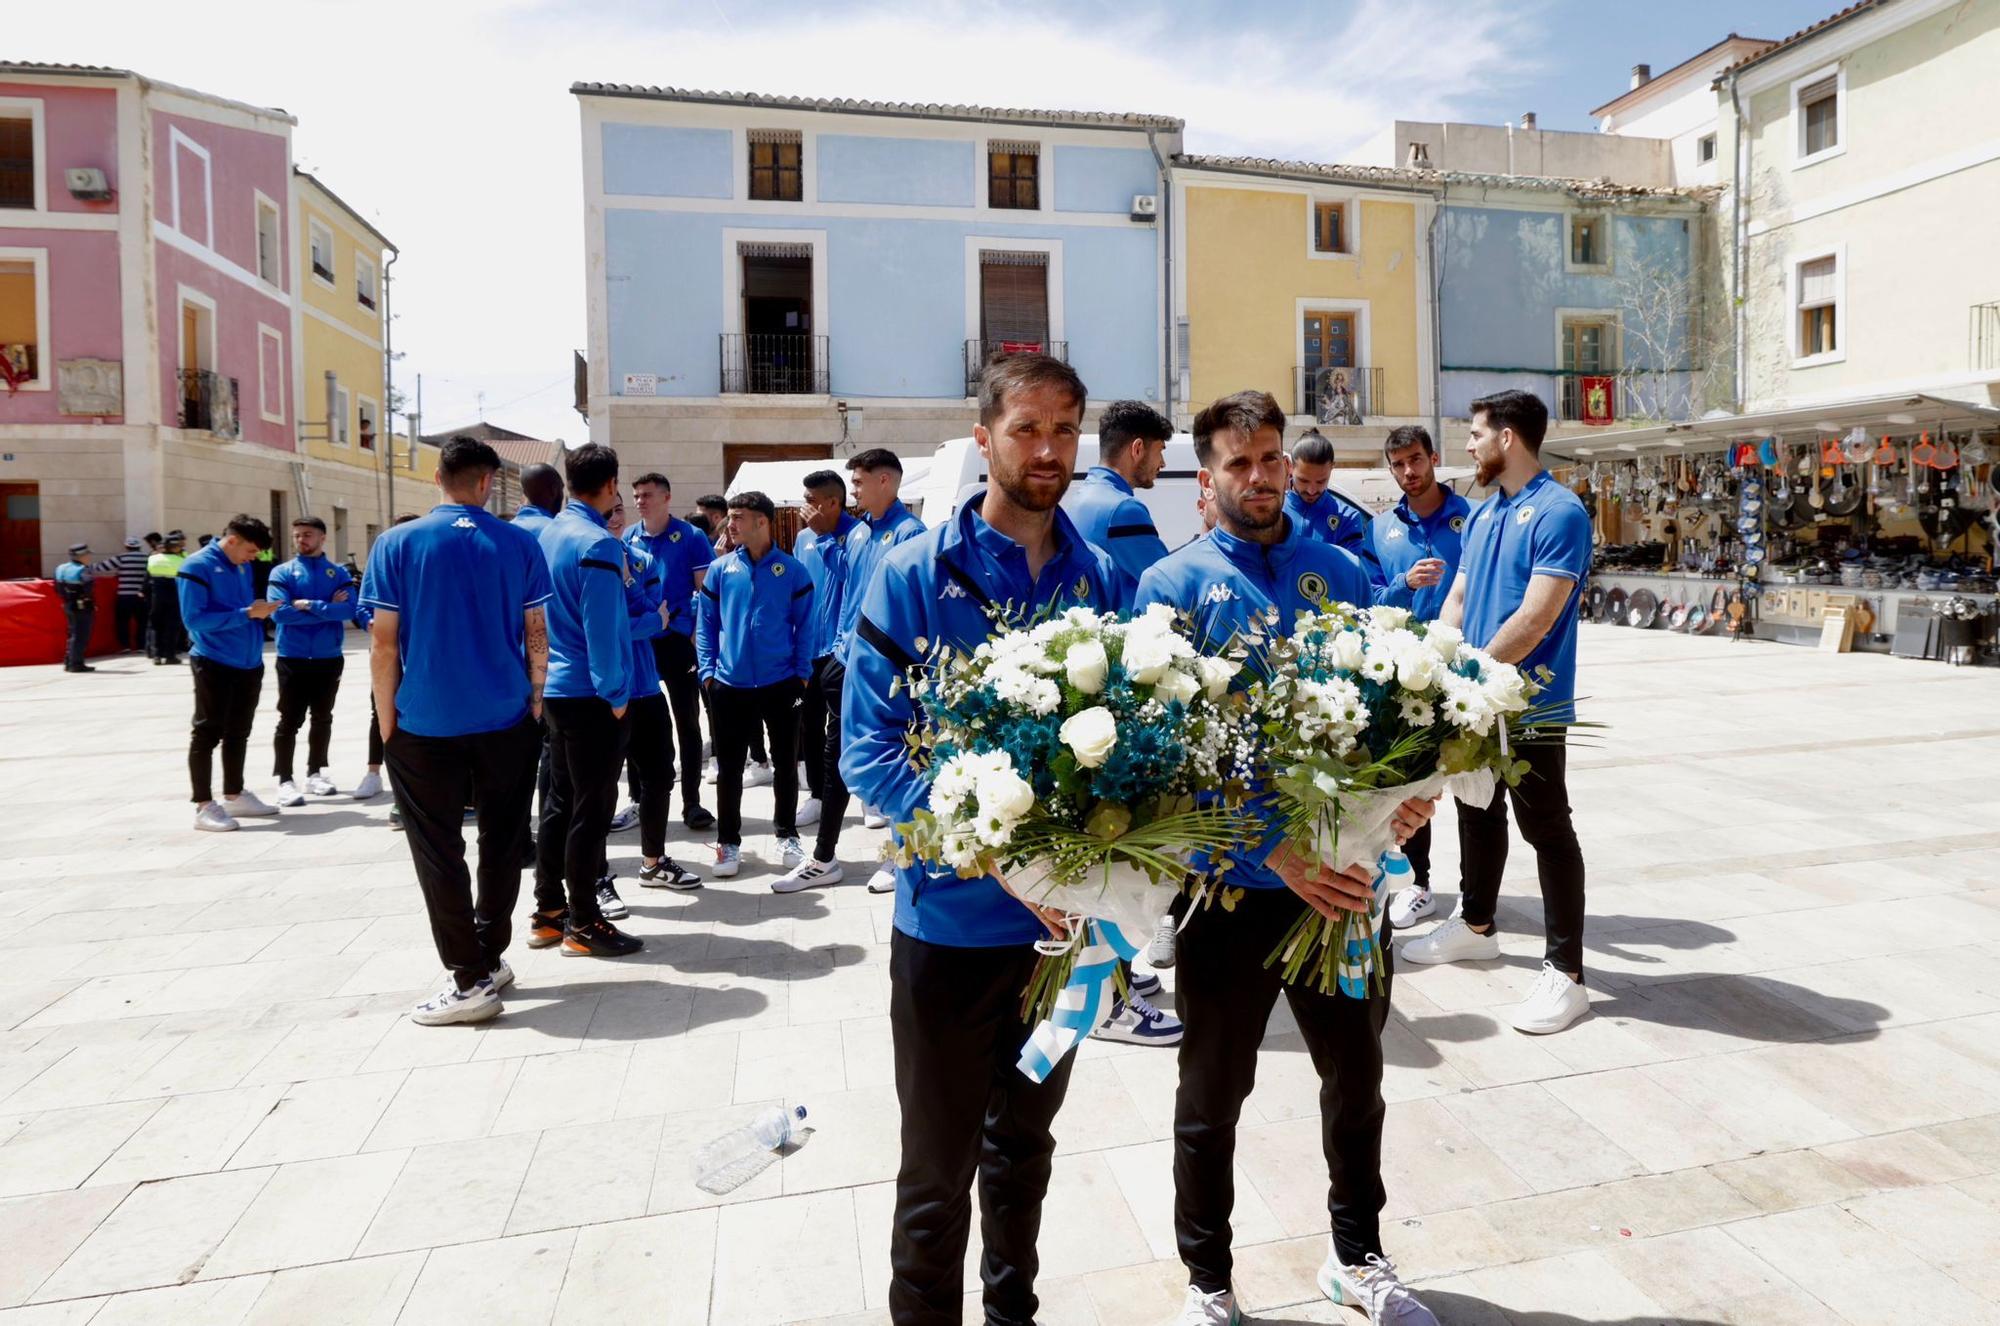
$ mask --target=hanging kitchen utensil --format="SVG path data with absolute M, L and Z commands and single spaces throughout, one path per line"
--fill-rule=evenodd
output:
M 1668 629 L 1678 632 L 1685 630 L 1689 618 L 1695 606 L 1691 601 L 1684 599 L 1675 603 L 1667 619 Z
M 1857 601 L 1851 613 L 1854 630 L 1857 637 L 1871 634 L 1877 617 L 1870 600 L 1863 599 Z
M 1642 629 L 1650 629 L 1657 619 L 1659 611 L 1659 602 L 1657 596 L 1650 590 L 1642 588 L 1632 594 L 1628 611 L 1628 625 Z
M 1761 466 L 1767 469 L 1776 467 L 1779 462 L 1776 447 L 1776 439 L 1772 436 L 1765 436 L 1758 445 L 1758 459 Z
M 1960 451 L 1960 459 L 1962 464 L 1969 467 L 1984 465 L 1993 459 L 1993 453 L 1982 435 L 1974 434 Z
M 1836 466 L 1840 463 L 1842 456 L 1839 443 L 1832 439 L 1822 439 L 1819 444 L 1820 460 L 1820 476 L 1823 480 L 1832 478 Z
M 1954 470 L 1959 464 L 1959 452 L 1948 433 L 1942 433 L 1940 442 L 1932 461 L 1933 467 L 1939 470 Z
M 1610 623 L 1620 625 L 1627 625 L 1628 597 L 1622 586 L 1611 590 L 1607 600 L 1607 616 Z
M 1607 595 L 1603 585 L 1592 583 L 1586 597 L 1586 614 L 1589 620 L 1596 622 L 1604 620 L 1605 607 Z
M 1885 434 L 1880 437 L 1873 456 L 1873 462 L 1878 466 L 1893 466 L 1897 459 L 1897 453 L 1888 436 Z
M 1833 472 L 1832 465 L 1822 465 L 1813 473 L 1812 486 L 1807 498 L 1811 512 L 1818 513 L 1824 509 L 1826 500 L 1823 486 L 1825 479 L 1830 478 Z M 1815 518 L 1808 515 L 1808 519 Z
M 1937 450 L 1931 439 L 1930 431 L 1925 431 L 1920 434 L 1920 440 L 1911 451 L 1911 461 L 1913 466 L 1927 468 L 1933 465 Z
M 1858 464 L 1868 459 L 1872 450 L 1864 428 L 1857 425 L 1848 432 L 1841 448 L 1843 457 L 1849 464 Z
M 1728 621 L 1727 631 L 1733 635 L 1739 634 L 1746 628 L 1748 608 L 1743 591 L 1739 589 L 1729 596 L 1726 610 Z

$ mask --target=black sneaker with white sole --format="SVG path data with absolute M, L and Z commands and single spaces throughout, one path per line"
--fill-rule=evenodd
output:
M 579 927 L 572 925 L 565 933 L 562 946 L 564 955 L 610 957 L 626 956 L 643 949 L 643 940 L 618 929 L 607 921 L 601 919 Z
M 662 856 L 658 862 L 651 866 L 642 865 L 638 875 L 642 887 L 671 889 L 679 891 L 692 891 L 702 888 L 702 881 L 698 876 L 669 857 Z
M 597 882 L 595 890 L 600 912 L 605 917 L 612 920 L 624 919 L 629 915 L 629 911 L 617 892 L 612 877 L 607 874 Z

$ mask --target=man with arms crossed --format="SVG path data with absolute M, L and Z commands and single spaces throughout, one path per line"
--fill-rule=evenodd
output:
M 1590 519 L 1580 499 L 1552 478 L 1538 460 L 1548 421 L 1547 405 L 1530 393 L 1509 390 L 1472 402 L 1469 447 L 1480 484 L 1500 489 L 1472 514 L 1465 531 L 1460 566 L 1438 620 L 1462 628 L 1466 641 L 1538 680 L 1546 668 L 1544 688 L 1535 699 L 1537 721 L 1574 722 L 1577 625 L 1576 598 L 1592 557 Z M 1425 964 L 1498 958 L 1495 912 L 1508 849 L 1507 804 L 1511 798 L 1523 837 L 1536 851 L 1545 918 L 1545 957 L 1538 980 L 1512 1017 L 1515 1028 L 1535 1035 L 1561 1031 L 1589 1011 L 1582 964 L 1585 917 L 1585 865 L 1573 828 L 1566 790 L 1566 748 L 1561 732 L 1517 743 L 1514 752 L 1531 766 L 1518 788 L 1499 788 L 1488 806 L 1457 805 L 1462 878 L 1460 911 L 1426 936 L 1404 943 L 1402 957 Z
M 901 461 L 893 452 L 879 448 L 861 452 L 846 463 L 861 524 L 849 532 L 847 543 L 847 582 L 831 653 L 846 663 L 862 606 L 876 571 L 889 550 L 924 533 L 925 524 L 900 502 Z M 870 892 L 885 893 L 896 889 L 894 869 L 884 863 L 866 884 Z M 888 822 L 873 803 L 864 798 L 864 828 L 881 828 Z
M 570 500 L 539 537 L 551 584 L 548 613 L 550 659 L 544 709 L 549 729 L 550 784 L 540 817 L 535 874 L 535 910 L 530 923 L 530 948 L 562 943 L 565 954 L 610 957 L 638 952 L 644 942 L 612 926 L 601 914 L 597 890 L 627 736 L 626 717 L 632 682 L 632 649 L 626 591 L 629 575 L 622 542 L 610 532 L 607 517 L 619 501 L 617 454 L 606 446 L 587 444 L 569 453 L 565 461 Z
M 501 1012 L 500 993 L 514 978 L 504 957 L 520 885 L 520 853 L 533 791 L 547 656 L 545 606 L 551 592 L 546 563 L 533 537 L 484 509 L 501 459 L 487 443 L 457 436 L 442 447 L 435 479 L 443 501 L 425 516 L 397 524 L 378 538 L 369 555 L 365 592 L 372 646 L 370 661 L 378 724 L 438 955 L 451 975 L 441 990 L 414 1008 L 411 1019 L 426 1026 L 485 1020 Z M 477 802 L 479 862 L 476 899 L 464 856 L 463 815 L 468 788 Z
M 1330 918 L 1369 906 L 1372 870 L 1364 865 L 1336 873 L 1275 832 L 1256 848 L 1236 853 L 1223 882 L 1244 892 L 1231 913 L 1211 906 L 1196 913 L 1181 936 L 1176 1004 L 1185 1023 L 1175 1107 L 1175 1229 L 1190 1282 L 1180 1320 L 1188 1326 L 1233 1326 L 1240 1318 L 1231 1284 L 1234 1149 L 1241 1106 L 1254 1084 L 1257 1051 L 1281 989 L 1321 1080 L 1322 1145 L 1328 1172 L 1332 1245 L 1317 1282 L 1330 1299 L 1367 1310 L 1372 1323 L 1435 1326 L 1436 1319 L 1401 1282 L 1380 1241 L 1379 1216 L 1385 1201 L 1380 1160 L 1384 1118 L 1381 1034 L 1388 1015 L 1390 970 L 1383 970 L 1384 989 L 1363 1000 L 1286 982 L 1267 959 L 1306 905 Z M 1364 606 L 1371 596 L 1367 576 L 1354 554 L 1310 537 L 1285 511 L 1284 410 L 1267 393 L 1247 391 L 1214 402 L 1198 415 L 1192 427 L 1203 487 L 1217 515 L 1217 528 L 1156 564 L 1140 581 L 1135 610 L 1164 602 L 1189 616 L 1197 639 L 1220 645 L 1275 608 L 1279 630 L 1326 600 Z M 1398 810 L 1397 828 L 1404 838 L 1428 820 L 1435 803 L 1411 801 Z
M 1021 1019 L 1021 993 L 1037 961 L 1035 941 L 1059 930 L 1062 918 L 1014 897 L 994 874 L 968 881 L 920 862 L 896 871 L 890 1014 L 902 1138 L 891 1253 L 890 1315 L 897 1324 L 958 1322 L 974 1175 L 980 1190 L 985 1321 L 1026 1325 L 1036 1317 L 1037 1238 L 1055 1144 L 1049 1126 L 1062 1101 L 1075 1057 L 1068 1057 L 1038 1085 L 1015 1067 L 1030 1029 Z M 915 717 L 904 674 L 942 646 L 969 652 L 994 632 L 987 608 L 1002 605 L 1023 619 L 1072 607 L 1112 608 L 1119 578 L 1108 558 L 1085 542 L 1058 506 L 1072 476 L 1087 391 L 1072 368 L 1046 355 L 1020 354 L 989 362 L 981 378 L 976 439 L 991 475 L 991 487 L 968 497 L 951 519 L 888 551 L 854 618 L 843 722 L 842 772 L 855 792 L 900 824 L 927 801 L 927 783 L 909 764 L 904 739 Z
M 1409 609 L 1416 620 L 1428 622 L 1437 618 L 1458 563 L 1462 533 L 1471 508 L 1465 498 L 1436 481 L 1436 447 L 1427 430 L 1417 424 L 1395 427 L 1385 440 L 1384 458 L 1404 495 L 1397 506 L 1374 517 L 1362 552 L 1376 603 Z M 1430 864 L 1431 826 L 1427 823 L 1403 847 L 1413 869 L 1415 887 L 1401 891 L 1390 905 L 1389 920 L 1392 927 L 1405 928 L 1431 913 Z
M 264 596 L 278 605 L 273 615 L 277 628 L 278 724 L 274 740 L 275 774 L 279 781 L 278 806 L 293 807 L 305 805 L 306 795 L 331 796 L 338 790 L 327 774 L 333 711 L 344 666 L 342 645 L 347 625 L 356 615 L 355 587 L 347 570 L 324 556 L 325 523 L 317 516 L 295 518 L 291 528 L 296 556 L 272 569 Z M 295 781 L 294 759 L 297 734 L 310 715 L 307 786 L 302 790 Z

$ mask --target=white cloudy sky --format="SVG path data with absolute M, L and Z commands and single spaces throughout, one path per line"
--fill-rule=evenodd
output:
M 401 248 L 394 298 L 399 386 L 423 373 L 426 433 L 485 417 L 533 435 L 579 440 L 585 429 L 570 405 L 570 351 L 585 346 L 578 119 L 568 85 L 580 80 L 864 98 L 1166 113 L 1188 120 L 1188 150 L 1335 159 L 1392 118 L 1505 117 L 1574 42 L 1549 40 L 1570 0 L 1486 7 L 1429 0 L 1194 0 L 1173 4 L 1078 0 L 1063 5 L 966 0 L 895 4 L 866 0 L 674 0 L 653 4 L 527 0 L 191 0 L 171 7 L 149 0 L 41 1 L 9 11 L 7 58 L 115 65 L 298 115 L 294 158 L 377 223 Z M 1593 76 L 1567 97 L 1542 96 L 1543 124 L 1614 95 L 1623 82 L 1594 60 Z M 1661 68 L 1715 39 L 1706 13 L 1695 19 Z

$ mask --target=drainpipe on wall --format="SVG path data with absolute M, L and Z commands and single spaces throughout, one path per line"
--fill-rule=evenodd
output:
M 1430 305 L 1430 332 L 1432 343 L 1432 408 L 1431 415 L 1433 444 L 1441 451 L 1443 447 L 1441 397 L 1441 298 L 1442 280 L 1436 234 L 1447 190 L 1441 187 L 1434 195 L 1433 214 L 1427 228 L 1426 240 L 1428 256 L 1429 288 L 1425 293 Z
M 1168 167 L 1157 145 L 1155 130 L 1149 127 L 1146 131 L 1148 143 L 1156 162 L 1160 184 L 1160 235 L 1162 247 L 1162 277 L 1164 284 L 1164 324 L 1162 328 L 1162 355 L 1165 414 L 1170 421 L 1175 418 L 1174 400 L 1177 382 L 1173 354 L 1175 338 L 1176 310 L 1174 301 L 1173 264 L 1172 197 Z
M 391 295 L 391 270 L 400 254 L 391 246 L 391 258 L 383 265 L 383 330 L 385 381 L 381 411 L 382 435 L 380 446 L 385 478 L 385 504 L 377 530 L 385 531 L 392 526 L 394 503 L 394 485 L 393 330 Z M 414 458 L 416 441 L 413 435 L 411 439 L 412 454 Z
M 1745 335 L 1745 261 L 1743 237 L 1744 214 L 1743 199 L 1746 159 L 1750 144 L 1745 125 L 1736 77 L 1729 76 L 1729 94 L 1735 121 L 1735 141 L 1732 156 L 1732 262 L 1731 285 L 1732 355 L 1732 409 L 1740 415 L 1744 407 L 1744 381 L 1747 371 Z

